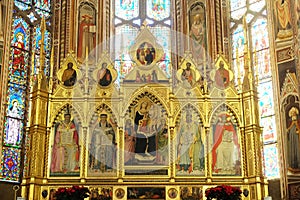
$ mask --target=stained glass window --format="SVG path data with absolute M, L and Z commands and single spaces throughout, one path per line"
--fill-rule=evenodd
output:
M 116 12 L 116 16 L 121 19 L 128 20 L 130 20 L 134 18 L 138 17 L 139 13 L 139 4 L 138 0 L 117 0 L 115 3 L 115 10 L 119 11 L 121 12 Z
M 164 53 L 163 57 L 159 63 L 159 67 L 165 72 L 166 76 L 170 76 L 171 69 L 169 69 L 169 65 L 171 57 L 170 52 L 170 48 L 171 44 L 170 42 L 171 14 L 171 4 L 170 0 L 133 0 L 129 1 L 119 0 L 114 2 L 114 20 L 113 18 L 115 29 L 115 40 L 114 44 L 115 66 L 118 72 L 118 78 L 116 81 L 117 85 L 120 81 L 120 79 L 125 77 L 133 68 L 134 64 L 131 60 L 129 53 L 129 49 L 134 43 L 134 41 L 143 22 L 147 22 L 149 26 L 152 33 L 157 38 L 157 42 L 164 48 Z
M 147 16 L 152 19 L 159 21 L 169 17 L 170 15 L 170 1 L 168 0 L 147 0 Z
M 132 62 L 129 54 L 129 50 L 134 41 L 136 37 L 139 29 L 126 24 L 123 25 L 119 26 L 116 29 L 116 41 L 122 41 L 115 44 L 115 54 L 116 56 L 115 61 L 115 65 L 116 69 L 119 73 L 119 78 L 122 78 L 132 70 L 133 66 L 133 62 Z M 118 82 L 121 79 L 117 79 Z
M 264 147 L 264 155 L 265 171 L 265 175 L 268 177 L 278 177 L 279 172 L 278 163 L 278 150 L 275 142 L 274 144 L 266 145 Z
M 279 176 L 278 156 L 277 145 L 277 136 L 275 122 L 274 100 L 273 95 L 273 84 L 271 80 L 270 52 L 269 45 L 268 24 L 266 16 L 266 0 L 245 0 L 241 1 L 237 0 L 230 0 L 231 14 L 231 34 L 233 66 L 235 74 L 235 81 L 236 85 L 241 82 L 242 82 L 244 74 L 244 69 L 243 65 L 244 61 L 244 47 L 245 41 L 243 21 L 242 19 L 244 15 L 248 26 L 249 38 L 246 39 L 250 42 L 249 46 L 251 47 L 250 52 L 252 58 L 256 83 L 258 88 L 259 100 L 259 111 L 261 120 L 260 122 L 263 129 L 262 137 L 264 145 L 264 159 L 265 175 L 269 178 L 278 178 Z
M 19 149 L 15 149 L 8 147 L 4 147 L 2 151 L 3 151 L 2 158 L 3 167 L 2 172 L 3 178 L 4 180 L 13 181 L 17 181 L 19 180 L 20 170 L 20 163 L 21 157 L 20 159 L 21 150 Z
M 19 182 L 20 180 L 21 159 L 28 159 L 21 157 L 23 148 L 24 140 L 29 141 L 28 136 L 24 135 L 26 122 L 25 121 L 29 106 L 25 102 L 30 83 L 37 71 L 37 66 L 39 66 L 41 37 L 41 28 L 40 30 L 41 17 L 45 17 L 49 25 L 51 13 L 51 0 L 15 0 L 14 5 L 10 46 L 10 59 L 8 69 L 8 77 L 6 111 L 4 119 L 3 139 L 1 165 L 1 170 L 0 179 L 7 181 L 12 181 Z M 46 57 L 45 74 L 49 75 L 49 64 L 51 44 L 51 36 L 49 27 L 47 27 L 44 43 Z M 27 168 L 24 168 L 24 174 Z
M 31 73 L 35 74 L 37 73 L 37 69 L 36 66 L 40 66 L 40 62 L 39 64 L 40 58 L 40 54 L 41 36 L 42 38 L 41 32 L 41 28 L 39 27 L 35 27 L 34 37 L 32 45 L 32 49 L 34 49 L 35 55 L 35 60 L 34 58 L 35 63 L 34 65 L 34 69 L 32 69 Z M 49 46 L 51 43 L 50 33 L 47 29 L 45 32 L 44 47 L 44 51 L 46 55 L 45 61 L 46 63 L 45 71 L 44 72 L 46 76 L 49 76 L 50 58 L 51 48 L 49 48 Z

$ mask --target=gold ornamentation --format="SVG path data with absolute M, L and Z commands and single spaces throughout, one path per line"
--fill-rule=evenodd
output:
M 172 199 L 176 198 L 178 194 L 178 191 L 174 188 L 170 188 L 168 191 L 168 196 Z

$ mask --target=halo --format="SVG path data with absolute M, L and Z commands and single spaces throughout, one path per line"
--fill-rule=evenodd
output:
M 17 38 L 20 36 L 22 36 L 22 39 L 24 39 L 24 34 L 22 32 L 18 32 L 16 35 L 16 39 Z
M 13 99 L 15 100 L 12 100 L 11 104 L 14 104 L 16 101 L 19 105 L 19 101 L 17 99 Z
M 299 110 L 295 107 L 292 107 L 289 111 L 289 117 L 292 117 L 294 111 L 295 113 L 296 111 L 297 116 L 299 114 Z
M 144 97 L 142 98 L 138 101 L 138 103 L 136 109 L 140 109 L 142 103 L 144 102 L 148 103 L 147 104 L 146 110 L 149 110 L 152 104 L 152 101 L 149 99 L 145 97 Z

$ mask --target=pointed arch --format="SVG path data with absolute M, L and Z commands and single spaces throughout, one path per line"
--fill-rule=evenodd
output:
M 182 108 L 176 117 L 176 122 L 175 124 L 176 130 L 175 134 L 176 142 L 175 141 L 176 147 L 176 173 L 178 176 L 187 175 L 193 175 L 203 176 L 205 167 L 205 153 L 204 155 L 205 150 L 204 146 L 205 142 L 205 131 L 203 125 L 203 118 L 201 118 L 199 110 L 191 103 L 186 103 Z
M 242 148 L 241 137 L 239 129 L 239 122 L 236 114 L 227 104 L 223 103 L 216 108 L 213 113 L 210 120 L 211 128 L 208 140 L 209 140 L 209 150 L 212 154 L 212 163 L 211 167 L 212 169 L 213 175 L 227 175 L 238 176 L 242 175 L 242 164 L 241 160 L 242 158 L 241 154 Z
M 143 87 L 132 94 L 130 99 L 126 102 L 128 102 L 126 106 L 124 107 L 128 109 L 123 110 L 123 112 L 121 116 L 125 116 L 126 114 L 127 113 L 133 111 L 129 108 L 131 108 L 134 106 L 136 106 L 138 100 L 146 96 L 154 102 L 154 103 L 159 104 L 163 106 L 168 116 L 171 114 L 170 111 L 169 105 L 167 103 L 156 91 L 146 87 Z
M 51 124 L 52 128 L 56 123 L 58 123 L 63 119 L 63 115 L 67 113 L 71 114 L 71 119 L 75 119 L 79 121 L 76 122 L 79 123 L 81 125 L 83 121 L 83 118 L 77 110 L 74 105 L 73 105 L 69 103 L 65 103 L 58 109 L 57 110 L 55 117 L 53 118 L 52 125 Z
M 119 123 L 116 116 L 113 111 L 112 107 L 104 103 L 102 103 L 96 108 L 93 114 L 89 120 L 88 122 L 89 126 L 90 127 L 94 125 L 97 121 L 99 118 L 101 114 L 106 114 L 108 115 L 108 119 L 110 122 L 111 123 L 117 127 L 118 122 Z
M 53 121 L 52 129 L 53 137 L 52 148 L 51 155 L 50 176 L 67 176 L 65 175 L 79 176 L 80 168 L 80 158 L 82 153 L 80 147 L 82 144 L 81 136 L 82 130 L 82 120 L 79 114 L 75 108 L 71 104 L 67 103 L 60 108 Z
M 204 122 L 204 118 L 205 120 L 203 113 L 200 112 L 199 108 L 193 104 L 188 102 L 186 102 L 186 103 L 182 105 L 182 109 L 179 109 L 177 113 L 174 113 L 175 123 L 176 124 L 181 123 L 178 121 L 181 117 L 181 119 L 185 116 L 182 116 L 183 111 L 184 112 L 187 112 L 189 110 L 194 113 L 196 113 L 197 118 L 197 122 L 200 124 L 203 124 Z
M 212 113 L 210 117 L 209 118 L 208 124 L 212 124 L 213 122 L 216 118 L 217 113 L 220 112 L 227 113 L 231 116 L 235 118 L 234 119 L 237 124 L 238 127 L 239 125 L 239 128 L 242 124 L 241 120 L 237 113 L 236 113 L 234 108 L 230 105 L 226 103 L 223 103 L 219 105 L 210 113 Z

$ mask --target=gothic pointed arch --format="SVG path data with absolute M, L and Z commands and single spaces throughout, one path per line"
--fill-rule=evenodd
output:
M 219 176 L 217 175 L 242 176 L 242 149 L 241 136 L 239 126 L 240 126 L 239 121 L 236 115 L 231 108 L 225 104 L 221 104 L 220 106 L 216 108 L 212 115 L 210 120 L 211 128 L 208 138 L 209 144 L 208 148 L 211 153 L 211 163 L 212 175 Z
M 183 105 L 181 110 L 176 117 L 176 123 L 175 127 L 176 133 L 175 147 L 176 157 L 175 161 L 176 169 L 176 176 L 180 177 L 185 176 L 204 176 L 206 167 L 205 166 L 205 132 L 203 120 L 199 111 L 196 106 L 190 103 L 186 103 L 188 104 Z

